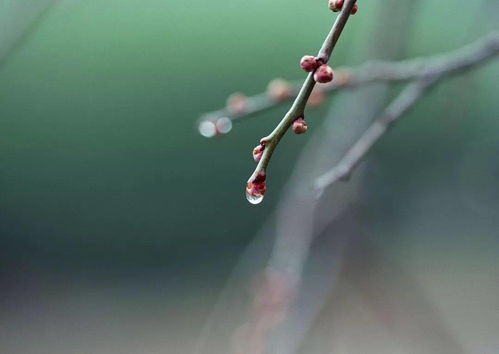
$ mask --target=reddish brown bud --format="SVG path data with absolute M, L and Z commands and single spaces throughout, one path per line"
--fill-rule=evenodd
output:
M 241 114 L 246 112 L 247 111 L 248 101 L 247 97 L 244 94 L 240 93 L 233 93 L 228 97 L 226 106 L 229 113 L 234 114 Z
M 307 72 L 311 72 L 318 68 L 320 65 L 320 64 L 315 57 L 307 55 L 307 56 L 302 57 L 301 61 L 300 62 L 300 66 L 303 70 Z
M 355 3 L 351 11 L 351 15 L 355 15 L 358 11 L 358 5 L 356 4 Z
M 329 0 L 328 3 L 328 8 L 334 12 L 338 12 L 342 9 L 344 4 L 344 0 Z M 357 13 L 358 9 L 358 5 L 356 4 L 355 3 L 351 11 L 351 15 L 355 15 Z
M 323 64 L 318 68 L 314 74 L 314 80 L 319 83 L 327 83 L 331 81 L 332 81 L 334 75 L 333 71 L 331 67 L 325 64 Z
M 255 161 L 256 162 L 258 163 L 261 159 L 262 158 L 265 147 L 265 143 L 261 143 L 253 149 L 253 157 Z
M 338 12 L 342 9 L 344 1 L 342 0 L 329 0 L 328 2 L 328 6 L 330 10 L 334 12 Z
M 302 116 L 294 121 L 292 125 L 292 129 L 295 134 L 304 134 L 308 130 L 308 126 Z
M 292 87 L 289 82 L 283 79 L 273 79 L 268 85 L 267 89 L 267 93 L 270 98 L 275 101 L 281 101 L 286 99 L 290 97 L 292 93 Z

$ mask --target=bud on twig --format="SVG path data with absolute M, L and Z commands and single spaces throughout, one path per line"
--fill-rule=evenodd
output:
M 253 157 L 255 161 L 256 162 L 258 163 L 260 161 L 263 154 L 265 148 L 265 144 L 263 142 L 261 143 L 253 149 Z
M 331 11 L 335 12 L 339 12 L 343 8 L 344 0 L 329 0 L 328 2 L 328 6 Z M 358 9 L 358 5 L 356 4 L 355 3 L 351 11 L 351 15 L 355 15 L 357 13 Z
M 308 55 L 303 57 L 302 58 L 300 62 L 300 66 L 303 70 L 307 72 L 311 72 L 318 68 L 320 65 L 320 63 L 315 57 Z
M 314 80 L 319 83 L 327 83 L 333 80 L 334 73 L 331 67 L 325 64 L 322 64 L 316 71 L 314 75 Z
M 292 125 L 292 129 L 295 134 L 305 134 L 308 129 L 308 125 L 305 121 L 303 117 L 300 117 L 294 121 Z

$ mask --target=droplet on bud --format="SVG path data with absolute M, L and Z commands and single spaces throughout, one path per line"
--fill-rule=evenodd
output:
M 217 133 L 217 129 L 214 121 L 209 120 L 205 120 L 199 123 L 198 130 L 201 135 L 207 138 L 213 138 Z
M 253 195 L 246 192 L 246 198 L 250 204 L 257 205 L 259 204 L 263 201 L 264 197 L 264 195 Z
M 246 189 L 246 198 L 250 203 L 255 205 L 260 203 L 263 201 L 266 190 L 266 175 L 264 171 L 261 171 L 257 176 L 247 182 Z

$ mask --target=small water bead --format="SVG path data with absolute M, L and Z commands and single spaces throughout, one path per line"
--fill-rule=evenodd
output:
M 229 118 L 225 117 L 220 117 L 222 118 L 208 119 L 203 121 L 199 123 L 198 130 L 201 135 L 207 138 L 212 138 L 216 136 L 228 134 L 232 129 L 232 122 Z
M 254 205 L 260 204 L 263 200 L 264 199 L 264 195 L 253 195 L 249 193 L 248 194 L 248 190 L 246 193 L 246 198 L 248 201 L 250 203 Z
M 205 120 L 200 123 L 198 127 L 199 133 L 203 136 L 207 138 L 212 138 L 217 135 L 217 130 L 216 126 L 214 122 L 209 120 Z
M 226 117 L 222 117 L 222 118 L 217 119 L 215 123 L 216 129 L 219 134 L 225 134 L 229 133 L 232 129 L 232 120 Z

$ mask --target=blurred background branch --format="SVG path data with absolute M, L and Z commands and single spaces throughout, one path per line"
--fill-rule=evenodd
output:
M 399 95 L 371 125 L 340 161 L 336 167 L 317 178 L 314 185 L 316 189 L 320 191 L 341 179 L 348 179 L 354 169 L 373 146 L 387 131 L 394 123 L 398 120 L 434 85 L 446 77 L 451 75 L 462 74 L 499 54 L 499 33 L 494 32 L 482 39 L 457 51 L 444 55 L 440 55 L 435 59 L 429 60 L 425 63 L 420 60 L 400 65 L 393 70 L 387 69 L 396 75 L 389 74 L 390 77 L 411 77 L 414 81 L 405 88 Z
M 463 75 L 465 70 L 480 64 L 485 60 L 498 54 L 497 44 L 499 35 L 493 32 L 474 43 L 454 51 L 425 58 L 408 59 L 397 62 L 389 61 L 371 60 L 356 68 L 349 68 L 343 67 L 336 69 L 334 80 L 328 84 L 317 84 L 320 91 L 326 94 L 330 94 L 340 90 L 351 89 L 378 82 L 400 82 L 414 80 L 421 77 L 428 70 L 441 72 L 442 77 L 451 74 Z M 283 92 L 277 96 L 272 94 L 272 83 L 270 89 L 266 92 L 247 97 L 241 97 L 237 108 L 232 107 L 228 99 L 228 107 L 203 114 L 197 122 L 202 134 L 206 128 L 205 124 L 211 124 L 213 128 L 207 130 L 215 132 L 215 124 L 218 119 L 225 118 L 234 122 L 254 116 L 284 104 L 296 97 L 301 87 L 301 82 L 288 82 L 280 78 Z M 216 133 L 206 135 L 212 138 Z M 462 69 L 464 72 L 455 72 Z

